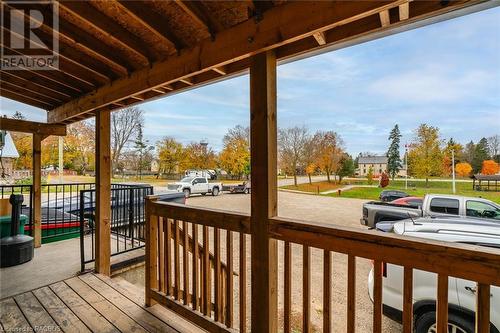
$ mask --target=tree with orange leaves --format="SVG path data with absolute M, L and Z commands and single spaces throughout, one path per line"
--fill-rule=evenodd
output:
M 462 163 L 457 163 L 455 166 L 455 170 L 458 176 L 465 177 L 469 176 L 472 170 L 472 166 L 469 163 L 465 162 L 460 162 Z
M 481 173 L 484 175 L 493 175 L 499 172 L 499 164 L 492 160 L 484 160 L 482 164 L 482 166 Z

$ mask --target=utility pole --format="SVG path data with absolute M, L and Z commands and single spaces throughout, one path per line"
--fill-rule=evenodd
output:
M 405 144 L 405 189 L 409 188 L 408 187 L 408 144 Z
M 451 152 L 452 154 L 452 189 L 454 195 L 456 192 L 455 175 L 455 161 L 454 150 L 453 148 Z

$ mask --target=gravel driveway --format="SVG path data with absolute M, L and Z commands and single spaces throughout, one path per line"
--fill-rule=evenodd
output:
M 293 193 L 279 191 L 279 216 L 348 226 L 363 229 L 359 222 L 362 204 L 367 200 L 328 197 Z M 332 281 L 332 308 L 333 332 L 339 332 L 345 331 L 347 274 L 347 256 L 339 253 L 334 253 L 332 267 L 333 272 Z M 356 277 L 356 314 L 357 332 L 370 332 L 372 325 L 372 303 L 368 297 L 367 278 L 371 265 L 369 260 L 357 258 Z M 322 250 L 315 249 L 311 250 L 311 290 L 311 314 L 313 326 L 313 331 L 321 331 L 322 325 L 322 297 L 323 261 Z M 192 197 L 188 199 L 188 205 L 221 209 L 240 212 L 250 212 L 250 196 L 242 194 L 224 194 L 217 197 L 208 196 L 204 197 Z M 292 313 L 292 322 L 297 330 L 301 330 L 302 294 L 302 247 L 295 244 L 292 248 Z M 280 325 L 282 325 L 283 297 L 283 245 L 280 241 L 279 256 L 279 309 Z M 384 317 L 383 326 L 383 332 L 400 332 L 402 326 Z

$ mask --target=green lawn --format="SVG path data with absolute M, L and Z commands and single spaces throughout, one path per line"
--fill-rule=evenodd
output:
M 408 185 L 408 189 L 405 189 L 404 180 L 396 180 L 391 182 L 387 189 L 402 190 L 413 196 L 417 196 L 422 197 L 426 194 L 438 193 L 441 194 L 452 194 L 452 185 L 451 181 L 429 181 L 428 187 L 425 186 L 425 181 L 421 181 L 409 180 Z M 472 190 L 472 183 L 468 182 L 456 182 L 456 194 L 473 197 L 480 197 L 491 200 L 500 204 L 500 192 L 481 192 Z M 342 192 L 342 197 L 351 198 L 370 199 L 377 200 L 382 189 L 377 188 L 356 187 L 349 190 Z M 329 194 L 329 196 L 338 196 L 336 193 L 334 194 Z

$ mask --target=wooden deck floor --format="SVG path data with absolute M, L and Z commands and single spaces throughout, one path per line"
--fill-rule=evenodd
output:
M 15 296 L 0 300 L 0 320 L 2 331 L 9 332 L 154 332 L 176 333 L 181 332 L 205 332 L 199 328 L 191 324 L 165 308 L 158 305 L 148 308 L 144 308 L 144 296 L 142 290 L 122 279 L 113 279 L 103 276 L 89 273 L 81 276 L 75 277 Z

